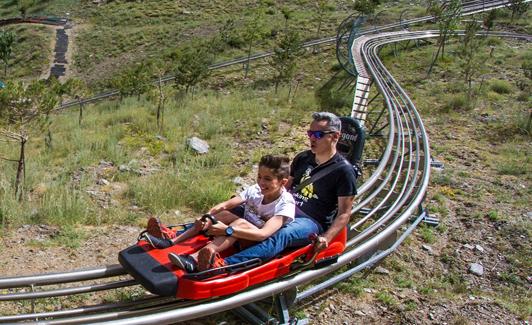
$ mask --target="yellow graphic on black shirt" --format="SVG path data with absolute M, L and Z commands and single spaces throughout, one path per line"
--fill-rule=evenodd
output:
M 300 190 L 300 192 L 303 197 L 310 198 L 317 198 L 317 195 L 314 194 L 314 188 L 313 183 L 310 183 Z M 305 181 L 310 178 L 309 173 L 310 175 L 311 169 L 308 169 L 304 174 L 301 179 L 300 182 L 301 183 Z

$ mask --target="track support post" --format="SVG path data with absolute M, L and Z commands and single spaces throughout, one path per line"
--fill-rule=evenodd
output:
M 308 325 L 308 319 L 303 319 L 291 318 L 289 314 L 289 308 L 294 302 L 297 295 L 297 288 L 278 294 L 273 297 L 274 301 L 273 302 L 275 310 L 277 314 L 277 318 L 273 317 L 266 311 L 255 303 L 245 305 L 232 310 L 237 316 L 251 324 L 256 325 L 274 324 L 277 325 Z

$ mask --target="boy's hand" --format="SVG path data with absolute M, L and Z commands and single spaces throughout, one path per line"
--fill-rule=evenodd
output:
M 228 226 L 225 224 L 219 221 L 219 222 L 215 224 L 210 226 L 207 233 L 212 236 L 225 236 L 226 234 L 226 232 L 225 231 Z
M 214 206 L 214 207 L 209 210 L 209 214 L 213 215 L 218 213 L 224 210 L 225 210 L 225 208 L 223 204 L 221 203 Z
M 207 218 L 204 222 L 202 219 L 203 218 L 199 218 L 195 220 L 194 224 L 194 228 L 198 231 L 203 231 L 208 229 L 211 224 L 211 221 L 208 219 Z

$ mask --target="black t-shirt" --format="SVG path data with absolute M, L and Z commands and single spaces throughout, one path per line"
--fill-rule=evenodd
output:
M 297 207 L 306 214 L 319 222 L 322 226 L 324 231 L 329 228 L 337 213 L 338 197 L 356 195 L 356 176 L 354 168 L 337 152 L 329 161 L 317 167 L 315 156 L 310 150 L 301 153 L 296 156 L 292 162 L 290 176 L 293 177 L 292 187 L 294 188 L 300 183 L 322 169 L 332 164 L 342 164 L 343 166 L 336 169 L 314 182 L 307 185 L 296 193 L 292 193 L 294 197 Z

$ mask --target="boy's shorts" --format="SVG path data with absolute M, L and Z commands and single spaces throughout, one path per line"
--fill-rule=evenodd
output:
M 245 217 L 244 216 L 245 208 L 243 204 L 240 205 L 235 207 L 229 210 L 229 212 L 230 212 L 241 218 Z
M 253 218 L 245 217 L 245 206 L 246 205 L 242 204 L 228 211 L 230 212 L 252 224 L 258 228 L 262 228 L 265 222 L 261 219 L 257 219 Z

